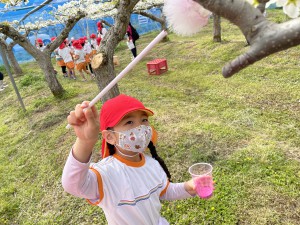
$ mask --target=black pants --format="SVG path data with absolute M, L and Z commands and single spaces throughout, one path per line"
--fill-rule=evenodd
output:
M 4 78 L 3 74 L 0 72 L 0 80 L 3 80 Z
M 93 69 L 92 68 L 91 63 L 87 64 L 89 65 L 89 70 L 90 68 L 91 73 L 93 73 Z
M 90 63 L 89 62 L 87 66 L 86 64 L 86 70 L 90 69 L 91 73 L 93 73 L 93 71 Z
M 62 70 L 62 73 L 65 74 L 67 73 L 66 68 L 66 66 L 61 66 Z
M 133 45 L 134 43 L 135 48 L 131 49 L 131 51 L 134 57 L 138 56 L 137 55 L 137 51 L 136 47 L 135 40 L 133 40 Z

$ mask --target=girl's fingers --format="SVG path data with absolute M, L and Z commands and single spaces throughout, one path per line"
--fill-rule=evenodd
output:
M 71 111 L 68 117 L 67 116 L 68 124 L 73 125 L 81 125 L 83 122 L 77 119 L 75 115 L 75 111 Z
M 75 108 L 75 115 L 76 119 L 83 121 L 85 121 L 85 118 L 82 107 L 81 108 L 81 104 L 77 104 Z
M 96 107 L 95 106 L 94 104 L 93 106 L 89 108 L 92 110 L 94 118 L 97 119 L 99 118 L 98 111 Z M 90 102 L 88 101 L 84 101 L 81 105 L 81 106 L 83 109 L 88 107 Z
M 98 111 L 96 107 L 94 106 L 92 106 L 91 109 L 93 113 L 95 119 L 98 120 L 99 118 Z
M 70 114 L 67 119 L 69 124 L 72 125 L 77 125 L 77 126 L 81 125 L 87 121 L 88 120 L 91 122 L 95 123 L 96 122 L 99 120 L 98 112 L 95 106 L 93 106 L 90 108 L 88 108 L 89 104 L 89 101 L 85 101 L 80 104 L 78 104 L 75 106 L 75 110 L 70 112 Z
M 83 101 L 81 105 L 81 109 L 82 107 L 83 109 L 88 107 L 89 105 L 89 101 Z

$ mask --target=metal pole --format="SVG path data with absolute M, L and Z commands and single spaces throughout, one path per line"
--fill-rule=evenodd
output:
M 6 56 L 6 53 L 3 48 L 1 44 L 0 45 L 0 51 L 3 62 L 6 70 L 10 78 L 12 84 L 14 88 L 17 95 L 19 101 L 24 111 L 26 111 L 26 109 L 19 92 L 17 88 L 16 84 L 12 75 L 10 71 L 10 68 L 9 63 Z

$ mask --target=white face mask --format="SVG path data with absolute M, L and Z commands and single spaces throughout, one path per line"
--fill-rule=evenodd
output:
M 114 132 L 119 133 L 119 142 L 118 146 L 125 150 L 129 151 L 142 153 L 146 148 L 150 142 L 150 141 L 152 137 L 152 128 L 149 126 L 144 125 L 140 125 L 140 126 L 134 128 L 126 131 L 119 132 L 113 131 Z

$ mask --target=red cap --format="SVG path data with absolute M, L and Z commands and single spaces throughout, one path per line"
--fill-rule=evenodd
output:
M 90 38 L 96 38 L 96 33 L 95 35 L 94 33 L 90 35 Z
M 60 44 L 59 49 L 61 49 L 65 48 L 65 43 L 64 42 Z
M 51 41 L 54 41 L 56 38 L 57 37 L 51 37 Z
M 99 22 L 97 22 L 97 28 L 98 26 L 97 30 L 99 31 L 102 30 L 102 24 L 99 20 Z
M 73 40 L 72 46 L 76 49 L 77 49 L 81 50 L 82 48 L 81 41 L 79 40 L 75 40 L 74 42 Z
M 97 37 L 96 40 L 98 45 L 100 45 L 101 39 L 102 41 L 101 37 Z
M 38 42 L 36 43 L 43 43 L 43 40 L 39 38 L 35 40 Z
M 100 113 L 100 130 L 102 131 L 107 129 L 113 127 L 118 124 L 125 115 L 129 113 L 134 111 L 139 110 L 146 112 L 148 116 L 152 116 L 154 113 L 150 110 L 146 108 L 145 107 L 140 101 L 130 96 L 124 95 L 125 94 L 120 94 L 120 95 L 105 102 L 102 107 Z M 108 156 L 109 152 L 105 139 L 103 139 L 102 142 L 102 157 L 104 158 Z

